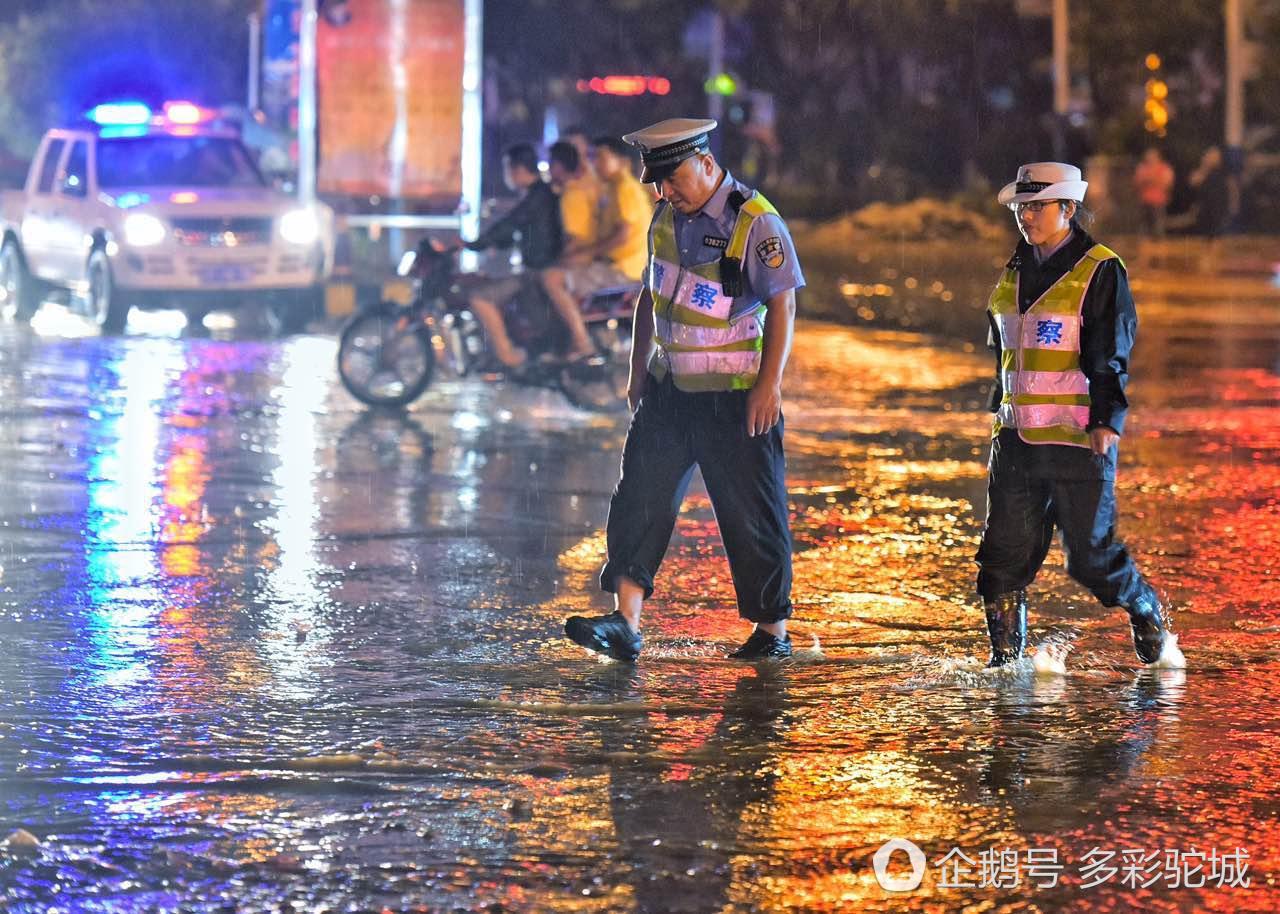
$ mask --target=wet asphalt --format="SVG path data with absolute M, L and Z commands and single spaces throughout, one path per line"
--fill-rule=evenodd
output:
M 708 499 L 694 484 L 646 618 L 646 651 L 635 665 L 599 661 L 561 637 L 563 617 L 610 607 L 595 583 L 627 416 L 576 411 L 554 392 L 444 377 L 404 414 L 368 412 L 339 387 L 329 329 L 280 341 L 249 332 L 211 340 L 158 331 L 105 340 L 54 320 L 0 328 L 0 833 L 0 908 L 16 912 L 325 911 L 1275 911 L 1280 902 L 1274 771 L 1280 752 L 1275 716 L 1280 596 L 1280 319 L 1275 298 L 1145 289 L 1131 391 L 1134 410 L 1121 452 L 1121 535 L 1172 605 L 1187 670 L 1140 670 L 1122 613 L 1103 609 L 1065 576 L 1057 547 L 1033 589 L 1031 643 L 1068 649 L 1065 675 L 1037 676 L 1030 665 L 988 674 L 973 562 L 984 506 L 989 358 L 970 338 L 932 336 L 856 314 L 918 289 L 920 314 L 947 304 L 932 281 L 835 275 L 806 294 L 850 305 L 852 326 L 802 320 L 786 390 L 788 476 L 796 549 L 795 660 L 752 667 L 722 659 L 744 636 Z M 872 856 L 893 837 L 914 842 L 926 858 L 920 886 L 894 895 L 877 884 Z M 900 852 L 889 874 L 910 873 Z

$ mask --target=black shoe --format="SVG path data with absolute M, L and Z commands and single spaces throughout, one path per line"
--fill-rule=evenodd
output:
M 792 645 L 788 635 L 780 639 L 758 627 L 742 646 L 727 655 L 729 659 L 750 661 L 784 659 L 792 656 L 793 652 Z
M 565 634 L 577 644 L 620 661 L 634 661 L 638 656 L 644 643 L 641 635 L 635 632 L 620 613 L 616 611 L 606 615 L 593 617 L 573 616 L 565 621 Z
M 1154 593 L 1149 593 L 1140 598 L 1131 606 L 1125 607 L 1130 617 L 1133 640 L 1135 651 L 1140 660 L 1145 664 L 1153 663 L 1160 657 L 1166 640 L 1167 630 L 1163 608 Z
M 987 667 L 992 668 L 1004 666 L 1020 659 L 1025 648 L 1027 624 L 1027 601 L 1025 589 L 1003 594 L 985 603 L 986 621 L 991 644 L 991 654 Z

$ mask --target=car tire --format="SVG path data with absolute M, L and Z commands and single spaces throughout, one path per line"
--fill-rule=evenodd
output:
M 40 306 L 40 293 L 38 281 L 30 274 L 16 242 L 8 240 L 0 251 L 0 288 L 5 292 L 4 310 L 16 320 L 22 322 L 29 322 Z
M 109 257 L 104 249 L 96 248 L 90 254 L 86 267 L 87 288 L 85 298 L 87 316 L 98 326 L 103 334 L 115 335 L 124 332 L 130 307 L 115 284 Z

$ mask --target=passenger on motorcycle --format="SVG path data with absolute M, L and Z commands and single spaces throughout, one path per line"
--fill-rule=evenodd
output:
M 503 155 L 504 178 L 510 190 L 523 192 L 521 199 L 508 214 L 483 232 L 476 240 L 465 245 L 469 250 L 480 251 L 495 248 L 510 248 L 518 243 L 524 268 L 523 274 L 480 282 L 470 293 L 468 303 L 472 312 L 483 324 L 493 355 L 507 368 L 517 368 L 523 364 L 527 355 L 512 343 L 503 315 L 503 308 L 529 286 L 539 283 L 541 271 L 558 262 L 563 246 L 563 234 L 558 200 L 550 185 L 541 178 L 537 152 L 530 144 L 520 143 L 509 147 Z
M 549 149 L 549 165 L 552 182 L 559 192 L 561 220 L 565 237 L 565 244 L 556 267 L 561 270 L 583 268 L 592 264 L 599 230 L 600 185 L 589 169 L 585 168 L 577 149 L 571 142 L 559 141 Z M 565 356 L 570 360 L 587 357 L 595 352 L 581 314 L 578 300 L 566 290 L 562 272 L 557 272 L 549 284 L 545 271 L 541 281 L 569 334 L 569 349 Z
M 630 147 L 619 138 L 601 137 L 594 141 L 595 169 L 600 181 L 599 219 L 594 243 L 582 245 L 582 257 L 571 258 L 572 241 L 558 265 L 543 271 L 542 278 L 543 287 L 570 329 L 573 343 L 565 358 L 572 360 L 592 355 L 593 348 L 584 328 L 580 337 L 577 330 L 582 321 L 579 304 L 601 289 L 638 284 L 647 263 L 647 234 L 653 211 L 653 199 L 633 174 Z M 562 193 L 562 208 L 568 229 L 568 213 L 564 212 L 565 198 Z M 553 178 L 556 167 L 553 147 Z

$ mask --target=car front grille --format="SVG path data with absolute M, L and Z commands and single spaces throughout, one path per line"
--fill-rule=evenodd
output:
M 180 244 L 193 247 L 233 248 L 270 243 L 274 220 L 268 217 L 215 217 L 211 218 L 183 218 L 171 220 L 175 237 Z

